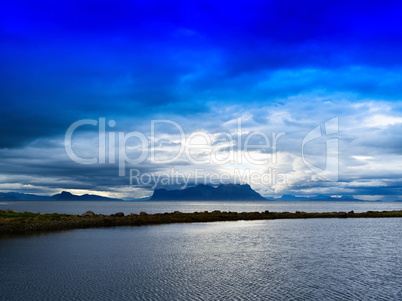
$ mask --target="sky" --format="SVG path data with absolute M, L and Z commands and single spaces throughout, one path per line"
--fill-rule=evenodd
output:
M 369 199 L 395 200 L 402 197 L 402 5 L 399 1 L 124 1 L 16 1 L 0 3 L 0 192 L 10 191 L 50 195 L 66 190 L 78 194 L 90 193 L 119 198 L 138 198 L 150 196 L 155 188 L 182 188 L 198 184 L 247 183 L 265 197 L 278 197 L 284 194 L 311 196 L 324 194 Z

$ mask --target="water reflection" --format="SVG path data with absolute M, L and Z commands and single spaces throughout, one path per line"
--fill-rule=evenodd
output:
M 6 300 L 33 300 L 88 299 L 103 300 L 118 299 L 141 300 L 278 300 L 300 299 L 313 300 L 321 299 L 330 300 L 350 299 L 357 300 L 395 300 L 402 297 L 400 290 L 401 271 L 399 267 L 401 252 L 398 239 L 402 235 L 399 219 L 341 219 L 249 221 L 187 224 L 78 230 L 0 240 L 0 256 L 2 297 Z

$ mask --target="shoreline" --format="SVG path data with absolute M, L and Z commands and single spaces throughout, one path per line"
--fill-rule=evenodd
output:
M 90 210 L 81 215 L 49 213 L 42 214 L 38 213 L 22 212 L 17 212 L 10 210 L 0 210 L 0 234 L 18 234 L 44 232 L 50 232 L 77 229 L 106 227 L 129 226 L 157 225 L 177 223 L 211 222 L 261 220 L 288 219 L 334 218 L 383 218 L 402 217 L 402 210 L 386 211 L 369 211 L 360 213 L 348 212 L 325 212 L 311 213 L 296 211 L 295 213 L 287 212 L 272 212 L 268 211 L 260 212 L 228 212 L 216 210 L 211 212 L 206 211 L 202 212 L 184 213 L 177 211 L 170 213 L 163 213 L 149 214 L 145 213 L 125 215 L 121 212 L 109 215 L 95 214 Z

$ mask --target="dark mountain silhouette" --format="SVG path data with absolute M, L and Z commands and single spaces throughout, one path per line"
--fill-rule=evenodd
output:
M 132 198 L 118 199 L 86 194 L 82 195 L 75 195 L 65 191 L 59 194 L 51 196 L 47 196 L 14 192 L 0 192 L 0 201 L 120 201 L 127 200 L 125 201 L 168 200 L 217 200 L 228 201 L 233 200 L 238 201 L 245 200 L 243 201 L 251 200 L 262 201 L 264 200 L 271 201 L 340 201 L 367 202 L 367 200 L 356 199 L 350 196 L 343 196 L 339 198 L 333 197 L 329 195 L 318 195 L 313 197 L 285 195 L 279 198 L 264 198 L 256 192 L 248 185 L 223 184 L 215 188 L 208 185 L 200 185 L 186 189 L 180 190 L 176 190 L 156 189 L 152 197 L 137 199 Z M 395 199 L 394 202 L 401 202 L 402 200 Z M 375 202 L 380 202 L 385 201 L 380 199 Z M 393 200 L 387 200 L 388 202 Z
M 150 200 L 155 201 L 162 201 L 185 200 L 191 201 L 192 200 L 203 200 L 248 201 L 262 201 L 266 199 L 256 192 L 247 184 L 243 185 L 237 184 L 223 184 L 215 188 L 208 185 L 198 185 L 198 186 L 180 190 L 176 190 L 156 189 L 153 195 Z
M 11 201 L 16 200 L 14 201 L 23 200 L 30 200 L 35 201 L 46 200 L 50 200 L 51 197 L 47 196 L 36 195 L 32 194 L 28 194 L 12 192 L 9 192 L 5 193 L 0 193 L 0 200 L 6 200 Z
M 50 200 L 65 201 L 116 201 L 121 199 L 119 199 L 109 198 L 96 195 L 85 194 L 83 195 L 76 195 L 72 194 L 69 192 L 64 191 L 59 194 L 53 195 Z
M 122 201 L 119 199 L 109 198 L 96 195 L 91 195 L 87 194 L 81 195 L 75 195 L 65 191 L 62 192 L 62 193 L 51 196 L 47 196 L 30 194 L 18 193 L 12 192 L 4 193 L 0 193 L 0 201 Z

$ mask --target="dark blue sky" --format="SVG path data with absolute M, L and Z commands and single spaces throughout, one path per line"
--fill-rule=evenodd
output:
M 89 1 L 16 1 L 0 3 L 0 132 L 0 191 L 20 191 L 51 194 L 64 190 L 97 192 L 117 196 L 143 196 L 152 193 L 148 185 L 129 187 L 127 178 L 118 177 L 116 166 L 111 164 L 81 165 L 67 157 L 64 150 L 64 135 L 68 127 L 78 119 L 103 117 L 117 121 L 116 131 L 129 132 L 135 130 L 149 133 L 149 122 L 154 119 L 169 119 L 179 123 L 189 134 L 199 131 L 211 133 L 219 129 L 229 130 L 231 121 L 241 117 L 248 131 L 287 132 L 277 150 L 281 159 L 274 168 L 286 175 L 287 183 L 273 187 L 254 187 L 265 195 L 329 193 L 339 195 L 401 195 L 402 165 L 402 76 L 402 3 L 398 1 L 198 1 L 115 1 L 111 2 Z M 337 182 L 319 181 L 300 164 L 300 143 L 304 136 L 316 126 L 336 116 L 339 118 L 339 178 Z M 97 149 L 88 137 L 95 132 L 88 129 L 85 139 L 75 141 L 83 154 Z M 160 172 L 169 167 L 144 162 L 137 167 L 143 172 Z M 175 140 L 167 131 L 159 138 L 171 145 Z M 221 172 L 223 167 L 208 165 L 205 170 Z M 195 166 L 181 162 L 178 166 L 186 165 L 187 171 Z

